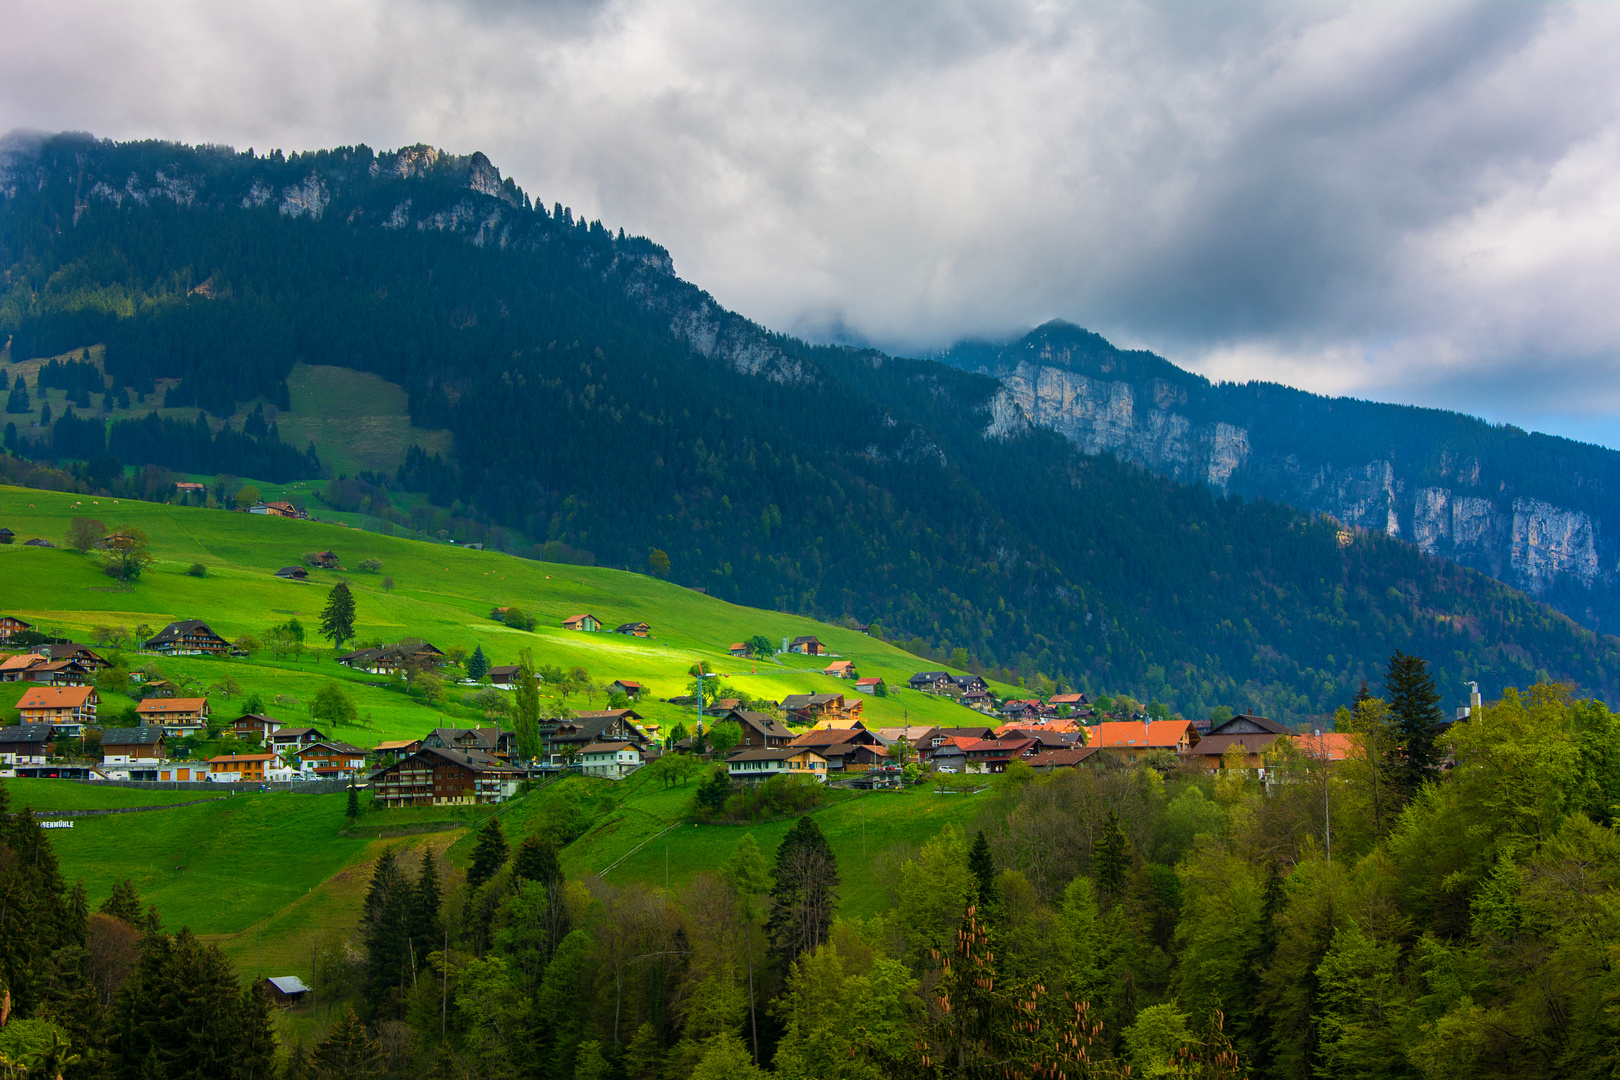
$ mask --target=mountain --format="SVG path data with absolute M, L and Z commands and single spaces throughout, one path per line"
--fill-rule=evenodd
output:
M 1331 515 L 1346 525 L 1383 532 L 1523 589 L 1596 630 L 1620 627 L 1620 507 L 1607 495 L 1620 491 L 1620 452 L 1441 410 L 1326 397 L 1271 383 L 1214 384 L 1149 352 L 1117 349 L 1099 335 L 1057 320 L 1009 343 L 963 342 L 937 356 L 942 361 L 996 378 L 1004 387 L 997 416 L 1016 416 L 1059 433 L 1089 453 L 1106 453 L 1181 482 L 1207 483 L 1216 492 L 1266 498 Z
M 1157 477 L 1030 422 L 1001 380 L 939 362 L 807 344 L 751 324 L 677 276 L 664 248 L 531 199 L 481 155 L 458 157 L 420 146 L 382 154 L 361 146 L 287 156 L 153 142 L 122 144 L 66 135 L 8 144 L 0 155 L 0 323 L 11 368 L 75 387 L 77 405 L 45 422 L 25 383 L 7 434 L 22 457 L 90 461 L 77 483 L 123 475 L 108 459 L 209 473 L 209 462 L 262 459 L 294 474 L 328 470 L 316 449 L 278 448 L 295 366 L 354 369 L 402 387 L 416 428 L 449 434 L 451 455 L 412 447 L 398 467 L 329 482 L 322 496 L 369 512 L 377 526 L 476 540 L 519 553 L 663 573 L 726 600 L 829 618 L 858 617 L 918 654 L 999 675 L 1154 697 L 1195 715 L 1224 703 L 1294 719 L 1331 712 L 1398 647 L 1433 660 L 1443 688 L 1478 679 L 1486 692 L 1556 676 L 1612 698 L 1620 671 L 1620 640 L 1599 636 L 1503 584 L 1376 531 L 1353 531 L 1328 518 Z

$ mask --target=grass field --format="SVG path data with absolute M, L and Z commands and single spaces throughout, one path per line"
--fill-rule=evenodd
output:
M 111 526 L 131 525 L 145 530 L 157 561 L 130 591 L 119 591 L 92 559 L 63 548 L 0 547 L 4 611 L 80 640 L 96 625 L 160 626 L 175 619 L 200 618 L 229 638 L 259 633 L 295 614 L 313 631 L 330 586 L 346 579 L 357 598 L 357 630 L 362 639 L 424 638 L 441 648 L 481 646 L 492 663 L 514 663 L 520 648 L 532 648 L 538 663 L 586 667 L 600 684 L 625 677 L 642 682 L 651 692 L 638 709 L 650 722 L 666 724 L 687 717 L 685 710 L 652 700 L 685 693 L 690 664 L 701 660 L 742 693 L 779 700 L 790 693 L 839 691 L 853 697 L 851 683 L 818 673 L 826 660 L 793 655 L 758 663 L 732 658 L 727 645 L 759 633 L 772 640 L 812 633 L 865 674 L 882 676 L 893 688 L 928 663 L 864 634 L 797 616 L 735 606 L 644 575 L 606 569 L 550 564 L 305 521 L 0 487 L 0 520 L 23 539 L 38 535 L 61 543 L 73 515 L 91 515 Z M 285 693 L 305 703 L 328 677 L 346 681 L 373 728 L 344 735 L 357 743 L 422 734 L 445 719 L 442 714 L 324 660 L 275 660 L 262 653 L 245 660 L 179 659 L 162 663 L 209 686 L 227 673 L 250 691 Z M 897 689 L 888 699 L 865 698 L 868 724 L 971 723 L 977 716 L 946 699 Z M 315 570 L 304 584 L 274 578 L 275 569 L 298 561 L 303 551 L 333 549 L 350 568 L 367 556 L 381 560 L 382 574 Z M 644 620 L 653 626 L 652 639 L 563 631 L 560 621 L 581 610 L 595 614 L 607 625 Z M 517 631 L 487 619 L 492 606 L 511 604 L 535 615 L 542 625 L 534 632 Z M 282 719 L 302 719 L 301 706 L 291 709 L 268 709 Z M 573 708 L 601 707 L 599 698 L 573 698 Z M 199 561 L 209 572 L 201 579 L 183 571 Z M 397 582 L 392 592 L 383 588 L 384 573 Z
M 227 797 L 223 790 L 217 794 L 199 791 L 168 791 L 96 786 L 46 779 L 12 779 L 4 782 L 13 810 L 30 807 L 37 811 L 57 811 L 158 806 Z

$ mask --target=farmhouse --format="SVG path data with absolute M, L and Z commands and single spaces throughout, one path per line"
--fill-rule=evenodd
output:
M 233 754 L 218 756 L 208 759 L 207 764 L 211 780 L 218 782 L 263 782 L 265 778 L 265 769 L 272 766 L 277 760 L 275 754 Z
M 856 674 L 853 661 L 847 660 L 835 660 L 822 670 L 822 674 L 839 678 L 851 678 Z
M 232 730 L 239 738 L 267 741 L 279 730 L 286 726 L 283 722 L 264 714 L 244 714 L 233 721 Z
M 592 742 L 580 750 L 578 762 L 582 773 L 586 775 L 602 776 L 612 779 L 623 779 L 642 765 L 644 760 L 642 751 L 634 742 L 620 741 Z
M 22 722 L 49 724 L 55 735 L 78 737 L 84 724 L 94 723 L 100 699 L 95 687 L 36 687 L 25 691 L 17 706 L 21 714 Z
M 823 655 L 826 650 L 824 645 L 815 636 L 803 636 L 792 639 L 788 647 L 788 652 L 809 655 Z
M 729 777 L 734 782 L 756 784 L 775 776 L 806 777 L 825 783 L 828 763 L 825 757 L 810 747 L 789 747 L 746 750 L 732 755 L 726 762 Z
M 734 657 L 745 657 L 748 651 L 748 647 L 746 643 L 742 642 L 734 642 L 728 648 L 729 653 Z
M 1030 766 L 1038 771 L 1049 772 L 1059 768 L 1074 768 L 1083 764 L 1093 765 L 1102 760 L 1098 747 L 1081 746 L 1068 749 L 1040 751 L 1027 759 Z
M 37 665 L 45 662 L 46 658 L 42 655 L 37 653 L 25 653 L 8 657 L 0 662 L 0 682 L 13 682 L 22 680 L 25 672 Z
M 559 722 L 556 728 L 547 735 L 547 751 L 550 763 L 554 767 L 562 765 L 565 759 L 576 754 L 586 746 L 596 742 L 623 741 L 646 747 L 650 742 L 649 738 L 631 722 L 643 719 L 633 709 L 580 712 L 572 719 Z
M 1200 742 L 1200 736 L 1190 721 L 1165 721 L 1124 721 L 1099 723 L 1091 733 L 1090 744 L 1113 757 L 1115 761 L 1133 765 L 1153 751 L 1187 754 Z
M 279 1006 L 284 1008 L 301 1003 L 311 990 L 298 976 L 284 976 L 282 977 L 265 977 L 258 981 L 270 1000 Z
M 208 654 L 223 655 L 229 652 L 230 645 L 224 638 L 213 632 L 207 624 L 199 620 L 184 620 L 170 624 L 152 638 L 146 641 L 143 647 L 148 650 L 174 655 Z
M 14 635 L 19 634 L 32 629 L 32 625 L 14 616 L 0 616 L 0 643 L 5 643 L 10 641 Z
M 843 743 L 852 743 L 862 745 L 883 745 L 877 736 L 863 727 L 849 728 L 835 728 L 828 727 L 816 729 L 800 734 L 794 738 L 791 745 L 798 746 L 831 746 Z
M 409 668 L 436 668 L 446 660 L 445 655 L 432 644 L 419 640 L 407 639 L 397 644 L 357 650 L 335 657 L 337 663 L 373 674 L 389 674 Z
M 486 755 L 424 745 L 420 750 L 371 775 L 376 800 L 385 807 L 499 803 L 515 793 L 524 776 L 523 770 L 499 762 Z
M 793 733 L 770 714 L 733 708 L 716 722 L 733 721 L 742 729 L 743 739 L 736 749 L 778 748 L 789 745 L 793 740 Z
M 847 705 L 842 694 L 800 694 L 786 696 L 780 705 L 788 715 L 791 724 L 813 724 L 823 721 L 851 720 L 860 718 L 865 703 L 856 701 Z
M 875 766 L 886 765 L 890 760 L 887 750 L 879 745 L 868 745 L 850 742 L 816 746 L 814 751 L 826 758 L 828 773 L 839 772 L 857 773 L 869 771 Z
M 111 663 L 87 646 L 75 643 L 54 643 L 40 647 L 40 652 L 53 661 L 71 660 L 77 663 L 88 671 L 101 670 L 111 666 Z
M 855 680 L 855 690 L 860 693 L 867 694 L 879 694 L 882 686 L 882 694 L 888 693 L 886 685 L 881 677 L 866 677 Z
M 1226 767 L 1226 755 L 1235 748 L 1241 756 L 1242 768 L 1248 770 L 1264 769 L 1263 755 L 1280 739 L 1294 734 L 1290 729 L 1267 718 L 1243 714 L 1239 714 L 1213 728 L 1199 739 L 1190 751 L 1190 755 L 1201 762 L 1207 771 L 1216 772 Z
M 145 725 L 137 727 L 105 729 L 101 741 L 104 765 L 116 765 L 155 764 L 165 758 L 166 734 L 161 727 Z
M 308 578 L 308 571 L 301 565 L 295 566 L 286 566 L 276 571 L 275 576 L 279 578 L 298 581 L 306 581 Z
M 615 633 L 643 638 L 649 637 L 650 631 L 650 626 L 643 622 L 623 623 L 614 629 Z
M 208 714 L 208 699 L 204 698 L 147 698 L 138 703 L 136 711 L 141 722 L 162 727 L 171 736 L 183 735 L 198 731 L 205 727 Z
M 313 557 L 316 565 L 323 569 L 341 569 L 339 558 L 335 552 L 329 550 L 316 553 Z
M 639 697 L 644 691 L 643 685 L 634 680 L 620 679 L 609 684 L 607 688 L 610 693 L 623 693 L 628 697 L 634 699 Z
M 927 693 L 944 693 L 954 685 L 953 677 L 947 671 L 925 671 L 913 674 L 907 681 L 909 687 L 914 690 Z
M 312 727 L 292 727 L 280 726 L 270 736 L 270 743 L 280 753 L 310 745 L 315 742 L 327 740 L 327 736 Z
M 397 758 L 414 753 L 423 746 L 421 740 L 386 740 L 377 743 L 373 750 L 373 754 L 379 757 L 386 756 Z
M 52 725 L 44 723 L 24 723 L 19 725 L 0 727 L 0 764 L 14 766 L 35 764 L 43 765 L 54 751 Z
M 324 778 L 354 778 L 364 767 L 366 751 L 346 743 L 332 740 L 319 740 L 302 747 L 294 753 L 302 767 Z
M 439 728 L 433 730 L 421 740 L 422 747 L 451 749 L 473 754 L 480 754 L 507 761 L 516 751 L 516 735 L 497 727 L 469 729 L 455 729 Z
M 509 688 L 516 685 L 519 674 L 519 665 L 500 665 L 490 667 L 487 672 L 491 685 Z
M 603 624 L 592 614 L 576 614 L 564 620 L 561 626 L 567 630 L 573 630 L 587 632 L 599 632 Z

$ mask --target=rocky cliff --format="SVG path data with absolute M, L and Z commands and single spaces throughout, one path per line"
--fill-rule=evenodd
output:
M 1204 483 L 1224 494 L 1266 498 L 1330 515 L 1348 527 L 1381 531 L 1521 588 L 1596 629 L 1620 628 L 1616 588 L 1620 581 L 1620 522 L 1605 495 L 1620 483 L 1620 453 L 1442 411 L 1315 396 L 1272 384 L 1213 384 L 1150 353 L 1115 349 L 1099 336 L 1065 323 L 1051 323 L 1006 346 L 966 342 L 939 358 L 998 378 L 1003 386 L 985 434 L 1000 438 L 1026 423 L 1058 431 L 1089 453 L 1107 453 L 1178 481 Z

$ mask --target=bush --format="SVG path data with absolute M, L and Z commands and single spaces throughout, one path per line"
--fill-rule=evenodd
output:
M 757 785 L 734 791 L 726 800 L 721 812 L 715 820 L 743 822 L 805 813 L 821 803 L 826 792 L 825 785 L 815 779 L 781 776 L 775 776 Z
M 207 569 L 205 565 L 200 563 L 194 563 L 184 572 L 189 576 L 199 578 L 204 578 L 207 574 Z
M 358 566 L 359 570 L 369 573 L 375 573 L 380 572 L 382 565 L 379 559 L 369 557 L 359 561 Z
M 354 725 L 358 718 L 357 710 L 351 698 L 336 682 L 329 682 L 317 692 L 311 706 L 311 713 L 314 718 L 336 725 Z

